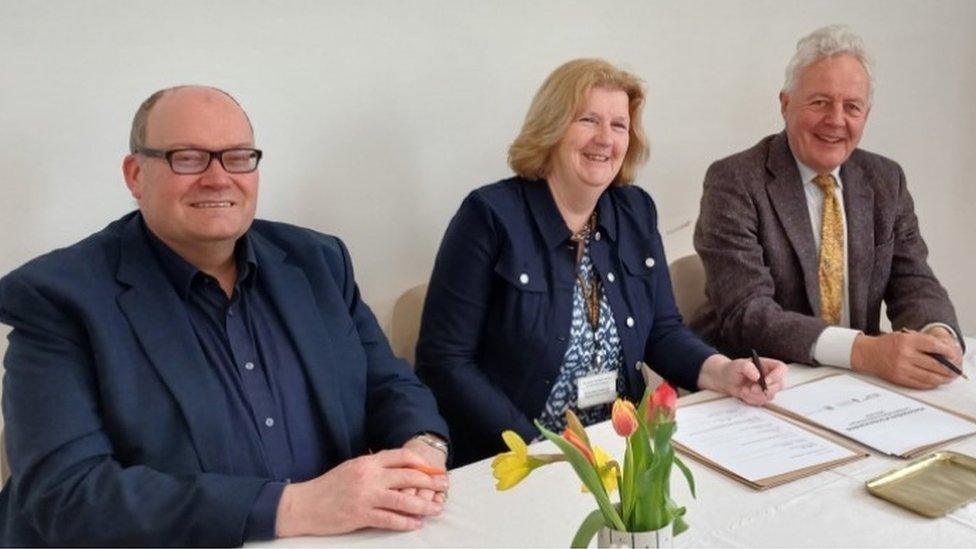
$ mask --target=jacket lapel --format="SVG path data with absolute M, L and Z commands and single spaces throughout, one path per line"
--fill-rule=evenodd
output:
M 233 457 L 221 451 L 226 445 L 214 443 L 221 438 L 221 433 L 232 425 L 225 408 L 212 405 L 213 395 L 222 393 L 223 389 L 199 347 L 184 305 L 159 264 L 146 239 L 140 215 L 135 215 L 123 229 L 117 280 L 129 287 L 117 296 L 118 303 L 131 326 L 142 348 L 177 402 L 187 423 L 194 446 L 204 471 L 229 470 Z
M 848 258 L 850 327 L 865 330 L 867 322 L 867 304 L 874 251 L 874 193 L 872 188 L 865 183 L 863 172 L 860 167 L 849 162 L 842 166 L 841 172 L 847 228 Z
M 316 297 L 308 278 L 303 270 L 287 261 L 287 254 L 252 228 L 251 239 L 258 262 L 261 282 L 268 290 L 285 325 L 302 362 L 310 384 L 323 415 L 323 424 L 329 431 L 335 464 L 352 456 L 350 438 L 335 369 L 340 367 L 335 354 L 335 344 L 327 329 L 327 319 L 323 319 Z M 294 398 L 285 390 L 284 398 Z
M 772 139 L 766 166 L 774 177 L 767 184 L 767 192 L 782 228 L 791 244 L 801 267 L 807 297 L 814 315 L 820 315 L 818 269 L 818 254 L 811 228 L 811 222 L 805 194 L 795 160 L 788 146 L 785 131 Z

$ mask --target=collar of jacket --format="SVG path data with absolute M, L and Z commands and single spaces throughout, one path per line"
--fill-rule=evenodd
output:
M 551 250 L 567 241 L 573 235 L 559 212 L 547 182 L 543 180 L 527 181 L 524 186 L 526 199 L 533 217 L 545 241 L 547 248 Z M 616 214 L 614 209 L 612 195 L 616 187 L 610 186 L 601 194 L 596 206 L 597 216 L 597 227 L 610 239 L 616 241 Z

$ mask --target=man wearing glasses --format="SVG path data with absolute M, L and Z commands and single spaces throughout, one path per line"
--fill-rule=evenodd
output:
M 337 534 L 368 526 L 409 531 L 442 510 L 448 479 L 430 470 L 445 466 L 447 430 L 430 393 L 392 353 L 369 308 L 361 301 L 346 248 L 338 239 L 298 227 L 254 219 L 261 157 L 247 116 L 232 97 L 214 88 L 184 86 L 162 90 L 146 100 L 136 114 L 122 173 L 140 208 L 77 244 L 40 257 L 0 279 L 0 319 L 13 327 L 5 360 L 3 409 L 12 476 L 0 494 L 0 544 L 7 546 L 58 545 L 232 545 L 277 536 Z

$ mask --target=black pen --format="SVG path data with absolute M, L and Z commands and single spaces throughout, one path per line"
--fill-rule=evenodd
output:
M 752 353 L 752 361 L 759 373 L 758 383 L 760 387 L 764 394 L 767 393 L 767 386 L 764 372 L 761 366 L 759 358 L 757 353 L 753 348 Z
M 947 358 L 942 355 L 938 353 L 925 352 L 925 354 L 931 357 L 950 370 L 958 375 L 962 376 L 965 379 L 969 379 L 963 371 L 952 363 Z

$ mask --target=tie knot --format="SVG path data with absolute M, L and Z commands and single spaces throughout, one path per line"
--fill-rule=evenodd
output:
M 814 178 L 814 182 L 825 194 L 831 190 L 835 187 L 836 181 L 832 174 L 827 174 L 825 175 L 818 175 Z

